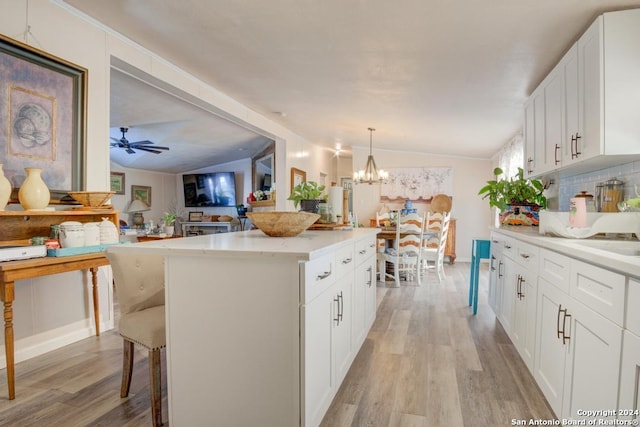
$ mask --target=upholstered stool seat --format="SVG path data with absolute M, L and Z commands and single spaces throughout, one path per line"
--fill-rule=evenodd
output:
M 481 259 L 490 259 L 490 240 L 473 238 L 472 243 L 471 268 L 470 274 L 469 297 L 469 306 L 473 306 L 473 315 L 477 314 L 478 295 L 479 275 L 479 267 Z

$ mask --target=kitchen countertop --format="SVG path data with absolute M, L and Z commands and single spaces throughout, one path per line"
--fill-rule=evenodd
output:
M 241 232 L 223 233 L 153 241 L 123 245 L 116 245 L 109 247 L 107 251 L 126 251 L 132 253 L 167 255 L 181 255 L 210 254 L 220 256 L 266 256 L 295 258 L 303 261 L 310 260 L 331 252 L 347 240 L 365 238 L 370 235 L 374 237 L 379 230 L 374 228 L 356 228 L 358 229 L 327 231 L 306 231 L 295 237 L 269 237 L 259 230 L 253 230 Z
M 492 230 L 513 238 L 545 248 L 582 261 L 624 274 L 640 278 L 640 255 L 633 256 L 620 254 L 587 245 L 599 242 L 603 242 L 620 247 L 632 247 L 640 251 L 640 240 L 636 239 L 630 240 L 616 240 L 603 238 L 573 239 L 558 237 L 553 237 L 540 234 L 538 227 L 504 226 Z

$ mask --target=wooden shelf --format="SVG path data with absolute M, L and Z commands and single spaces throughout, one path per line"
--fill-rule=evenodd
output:
M 253 201 L 248 203 L 253 207 L 270 207 L 275 206 L 275 202 L 274 198 L 269 200 Z
M 93 222 L 100 222 L 103 218 L 107 218 L 119 228 L 119 211 L 102 209 L 100 210 L 75 210 L 39 211 L 0 211 L 0 230 L 1 242 L 6 243 L 28 242 L 31 237 L 38 236 L 50 236 L 50 226 L 59 224 L 66 221 L 77 221 L 82 223 Z

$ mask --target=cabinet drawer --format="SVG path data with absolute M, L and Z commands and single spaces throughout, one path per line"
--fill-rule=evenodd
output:
M 539 276 L 545 279 L 563 291 L 568 294 L 569 292 L 571 258 L 565 256 L 555 252 L 545 249 L 540 249 L 539 256 Z
M 640 304 L 640 281 L 630 278 L 628 291 L 626 313 L 626 329 L 627 329 L 636 335 L 640 337 L 640 310 L 637 309 Z
M 317 259 L 301 264 L 301 269 L 304 279 L 304 287 L 305 291 L 304 302 L 308 303 L 325 290 L 329 288 L 336 280 L 337 274 L 334 254 L 328 254 Z
M 626 277 L 620 274 L 597 267 L 577 260 L 572 259 L 571 266 L 571 275 L 569 289 L 569 295 L 608 319 L 620 326 L 624 324 L 624 309 Z
M 351 243 L 337 250 L 335 254 L 336 264 L 336 274 L 338 278 L 349 272 L 353 273 L 355 264 L 354 253 L 354 244 Z
M 539 248 L 530 244 L 516 240 L 514 250 L 514 254 L 512 259 L 517 263 L 523 267 L 531 269 L 537 272 L 538 270 Z
M 504 255 L 509 257 L 513 259 L 515 255 L 515 242 L 514 240 L 507 237 L 503 237 L 502 240 L 502 251 Z
M 355 245 L 355 251 L 356 265 L 360 264 L 371 256 L 375 255 L 377 249 L 377 245 L 376 241 L 375 236 L 372 236 L 358 241 Z

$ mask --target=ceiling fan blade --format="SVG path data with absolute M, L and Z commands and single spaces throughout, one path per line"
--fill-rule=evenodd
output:
M 126 147 L 126 152 L 130 154 L 135 154 L 136 152 L 130 148 L 128 147 Z
M 134 144 L 131 145 L 132 148 L 141 149 L 148 148 L 146 149 L 163 150 L 170 150 L 170 148 L 168 147 L 159 146 L 155 146 L 141 145 L 141 146 Z
M 143 146 L 139 146 L 141 147 L 134 147 L 138 150 L 140 150 L 157 154 L 159 154 L 162 152 L 157 150 L 148 148 Z
M 110 137 L 110 139 L 118 143 L 122 142 L 121 141 L 120 139 L 117 139 L 113 137 Z
M 150 145 L 154 144 L 154 142 L 147 140 L 144 140 L 140 141 L 132 142 L 131 145 Z

